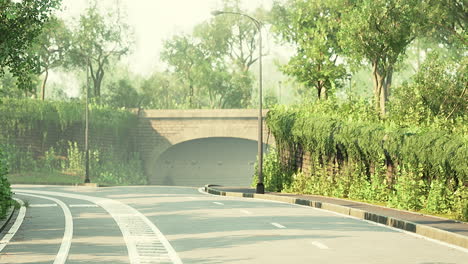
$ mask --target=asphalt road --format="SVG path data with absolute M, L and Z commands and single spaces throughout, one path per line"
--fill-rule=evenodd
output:
M 16 213 L 16 220 L 12 221 L 0 235 L 0 263 L 55 263 L 101 263 L 201 263 L 205 264 L 224 263 L 408 263 L 424 264 L 434 263 L 468 263 L 468 250 L 452 247 L 411 234 L 368 222 L 313 208 L 267 201 L 207 195 L 194 188 L 160 187 L 156 186 L 95 188 L 79 187 L 16 185 L 14 189 L 16 198 L 26 202 L 30 206 Z

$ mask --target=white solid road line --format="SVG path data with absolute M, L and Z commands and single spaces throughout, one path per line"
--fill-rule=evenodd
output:
M 212 202 L 215 204 L 220 205 L 225 205 L 223 203 L 219 202 Z
M 96 204 L 108 212 L 114 219 L 121 231 L 126 245 L 129 258 L 129 263 L 133 264 L 150 263 L 165 263 L 182 264 L 182 262 L 173 248 L 165 237 L 157 227 L 146 217 L 134 208 L 116 200 L 85 195 L 69 193 L 19 189 L 16 191 L 31 193 L 63 197 L 84 200 Z
M 311 244 L 319 248 L 320 249 L 329 249 L 327 246 L 322 243 L 321 243 L 317 241 L 312 241 Z
M 36 207 L 40 208 L 47 207 L 55 207 L 58 205 L 56 204 L 30 204 L 29 207 Z
M 72 208 L 95 208 L 99 207 L 98 205 L 94 204 L 70 204 L 69 207 Z
M 271 223 L 272 225 L 276 227 L 281 229 L 285 229 L 286 227 L 278 223 Z
M 64 234 L 61 245 L 53 263 L 54 264 L 63 264 L 66 262 L 70 248 L 73 235 L 73 220 L 72 215 L 70 209 L 66 205 L 66 204 L 59 200 L 51 197 L 47 197 L 38 195 L 35 195 L 27 193 L 18 192 L 15 194 L 21 195 L 39 198 L 53 201 L 61 207 L 64 213 L 65 219 L 65 225 Z
M 14 224 L 13 225 L 5 236 L 0 241 L 0 253 L 4 248 L 9 242 L 16 233 L 21 225 L 24 219 L 26 212 L 26 208 L 22 200 L 14 198 L 21 206 L 17 217 Z

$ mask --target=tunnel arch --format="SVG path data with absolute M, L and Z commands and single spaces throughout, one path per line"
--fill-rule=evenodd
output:
M 206 184 L 218 184 L 228 186 L 246 186 L 251 184 L 254 171 L 254 165 L 257 155 L 257 141 L 238 137 L 202 137 L 194 139 L 183 141 L 173 145 L 169 146 L 155 158 L 154 169 L 149 179 L 150 184 L 161 185 L 194 186 L 202 186 Z

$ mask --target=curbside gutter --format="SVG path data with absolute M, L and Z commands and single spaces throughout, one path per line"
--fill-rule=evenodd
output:
M 15 207 L 15 205 L 13 205 L 7 210 L 6 217 L 4 219 L 0 219 L 0 234 L 5 229 L 9 222 L 12 218 L 16 210 Z
M 282 202 L 312 207 L 326 210 L 350 216 L 357 218 L 374 222 L 417 234 L 426 237 L 468 249 L 468 237 L 425 225 L 415 223 L 408 221 L 368 212 L 363 210 L 348 207 L 334 204 L 296 198 L 266 194 L 231 192 L 227 192 L 216 189 L 216 185 L 206 185 L 204 188 L 205 192 L 215 195 L 235 197 L 252 198 Z

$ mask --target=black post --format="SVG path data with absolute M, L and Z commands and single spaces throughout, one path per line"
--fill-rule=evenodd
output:
M 86 76 L 86 99 L 85 120 L 85 179 L 84 183 L 90 183 L 89 172 L 89 146 L 88 142 L 89 132 L 89 76 L 88 67 L 87 65 Z

